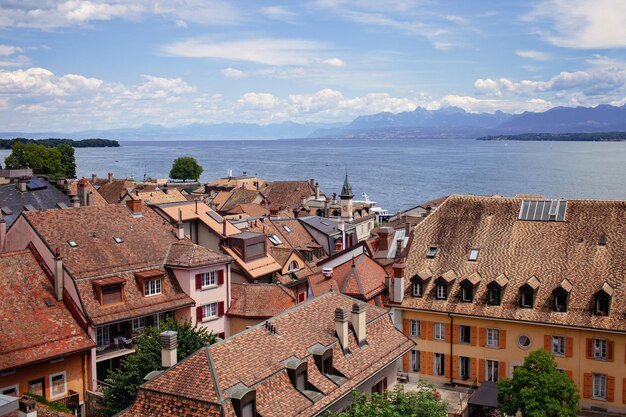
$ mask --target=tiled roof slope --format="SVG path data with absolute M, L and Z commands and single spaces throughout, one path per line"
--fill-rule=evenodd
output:
M 479 316 L 626 332 L 626 300 L 624 296 L 626 289 L 626 201 L 568 200 L 565 221 L 528 221 L 518 220 L 522 198 L 465 196 L 450 196 L 441 206 L 416 227 L 414 238 L 406 261 L 405 276 L 406 293 L 401 307 L 450 312 Z M 614 289 L 610 314 L 604 317 L 592 315 L 593 297 L 606 281 Z M 567 313 L 551 311 L 551 294 L 566 279 L 573 283 Z M 533 276 L 537 277 L 539 283 L 534 309 L 519 308 L 519 289 Z M 509 279 L 500 306 L 486 305 L 487 285 L 503 274 Z M 481 278 L 472 303 L 459 303 L 460 282 L 477 271 Z M 453 281 L 447 300 L 435 300 L 434 295 L 434 280 L 448 271 L 454 271 L 458 277 Z M 430 267 L 433 275 L 424 289 L 426 296 L 422 298 L 410 297 L 411 278 Z M 472 248 L 480 249 L 477 261 L 469 261 L 468 256 Z M 425 257 L 429 246 L 437 246 L 436 256 L 432 259 Z M 602 234 L 606 235 L 606 245 L 598 245 Z
M 262 217 L 269 216 L 270 212 L 262 206 L 258 204 L 252 203 L 247 203 L 245 204 L 239 204 L 228 210 L 227 214 L 230 215 L 245 214 L 251 217 Z
M 302 204 L 302 200 L 315 195 L 315 191 L 308 181 L 272 181 L 274 182 L 267 183 L 262 192 L 269 202 L 272 210 L 276 210 L 291 209 L 297 207 Z
M 268 332 L 263 325 L 259 325 L 216 344 L 200 350 L 187 359 L 146 384 L 141 388 L 146 398 L 120 415 L 129 416 L 165 415 L 144 413 L 141 404 L 167 402 L 175 386 L 178 398 L 204 404 L 216 400 L 216 393 L 221 393 L 221 402 L 229 415 L 229 389 L 240 383 L 257 390 L 257 411 L 265 417 L 314 416 L 345 395 L 413 347 L 414 343 L 394 327 L 390 317 L 385 310 L 366 304 L 367 348 L 359 348 L 353 334 L 349 341 L 350 354 L 344 356 L 335 334 L 334 312 L 337 307 L 350 311 L 355 300 L 338 293 L 328 293 L 322 296 L 311 299 L 269 320 L 276 330 L 277 335 Z M 325 393 L 318 401 L 312 402 L 292 386 L 286 374 L 284 362 L 293 355 L 296 359 L 310 361 L 312 355 L 308 348 L 318 344 L 333 348 L 333 366 L 347 377 L 348 381 L 338 386 L 322 375 L 317 374 L 311 367 L 311 378 L 326 378 L 319 386 Z
M 262 284 L 232 283 L 232 300 L 231 305 L 226 314 L 230 316 L 250 318 L 268 318 L 279 314 L 295 305 L 295 298 L 292 292 L 281 285 L 273 284 Z
M 185 240 L 172 244 L 166 262 L 167 266 L 191 268 L 201 266 L 229 262 L 233 259 L 230 257 Z
M 282 244 L 276 245 L 270 242 L 271 247 L 287 248 L 291 248 L 303 250 L 320 247 L 320 246 L 302 224 L 296 219 L 277 219 L 273 220 L 267 219 L 261 219 L 250 223 L 247 230 L 263 233 L 267 236 L 274 234 L 280 238 Z M 319 259 L 313 255 L 312 263 L 314 263 Z M 285 230 L 285 225 L 290 231 Z
M 102 206 L 108 204 L 107 202 L 97 190 L 93 184 L 87 180 L 83 179 L 87 192 L 92 192 L 92 206 Z M 78 192 L 78 181 L 72 181 L 69 185 L 69 194 L 72 196 L 77 196 Z
M 148 203 L 157 204 L 177 202 L 183 202 L 187 201 L 186 197 L 178 190 L 174 188 L 170 188 L 167 192 L 161 190 L 141 191 L 136 191 L 128 193 L 129 197 L 134 200 L 139 200 L 139 199 Z
M 261 201 L 263 197 L 258 190 L 252 190 L 237 188 L 230 191 L 231 195 L 227 200 L 219 209 L 221 211 L 228 211 L 233 208 L 240 204 L 244 204 L 257 203 Z
M 53 287 L 50 278 L 40 265 L 30 250 L 6 253 L 0 255 L 0 315 L 0 370 L 19 366 L 91 348 L 96 345 L 76 322 L 63 302 L 55 299 Z M 52 304 L 47 307 L 45 299 Z
M 112 179 L 110 183 L 106 180 L 98 180 L 95 185 L 101 184 L 98 191 L 103 198 L 110 204 L 114 204 L 119 203 L 128 190 L 132 187 L 132 183 L 131 183 L 125 179 Z

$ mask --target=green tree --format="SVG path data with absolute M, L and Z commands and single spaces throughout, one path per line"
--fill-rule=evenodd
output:
M 33 173 L 54 176 L 64 176 L 64 171 L 61 159 L 61 153 L 58 149 L 45 147 L 45 146 L 32 143 L 15 143 L 12 148 L 12 152 L 5 160 L 5 164 L 7 168 L 11 169 L 28 167 L 32 169 Z
M 190 179 L 197 180 L 203 172 L 203 168 L 198 163 L 195 158 L 191 157 L 178 157 L 174 162 L 170 172 L 170 178 L 175 179 L 184 180 Z
M 65 178 L 76 178 L 76 164 L 74 154 L 74 148 L 70 145 L 66 143 L 62 143 L 55 148 L 58 149 L 61 154 L 61 163 L 63 167 L 64 173 Z
M 563 372 L 557 370 L 557 364 L 552 354 L 544 350 L 540 349 L 529 354 L 526 358 L 523 366 L 516 368 L 513 373 L 513 377 L 500 380 L 497 384 L 499 392 L 498 397 L 501 412 L 510 415 L 515 415 L 519 410 L 524 417 L 575 417 L 579 411 L 578 403 L 579 399 L 578 389 L 572 379 Z
M 422 386 L 419 390 L 405 392 L 402 385 L 398 384 L 392 391 L 388 391 L 385 397 L 378 394 L 368 396 L 356 390 L 352 392 L 352 405 L 347 410 L 337 413 L 327 412 L 324 417 L 440 417 L 447 417 L 447 404 L 441 400 L 434 388 L 426 386 Z
M 199 326 L 192 326 L 190 321 L 181 322 L 167 317 L 161 324 L 159 329 L 152 327 L 148 328 L 135 338 L 135 354 L 129 355 L 124 358 L 120 368 L 109 372 L 106 382 L 110 385 L 104 389 L 104 398 L 98 401 L 100 406 L 99 415 L 104 416 L 111 416 L 130 406 L 134 400 L 141 384 L 145 383 L 144 377 L 150 372 L 161 369 L 161 362 L 160 333 L 167 330 L 177 331 L 177 357 L 178 361 L 182 360 L 199 349 L 207 343 L 215 343 L 216 335 Z

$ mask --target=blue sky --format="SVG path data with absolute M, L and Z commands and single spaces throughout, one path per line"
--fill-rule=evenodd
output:
M 451 1 L 367 0 L 318 0 L 293 2 L 182 0 L 4 0 L 0 2 L 0 124 L 3 130 L 39 131 L 129 127 L 158 123 L 169 126 L 193 123 L 248 122 L 266 124 L 286 121 L 331 123 L 346 122 L 361 114 L 408 111 L 420 106 L 433 109 L 457 105 L 471 112 L 506 112 L 542 111 L 555 106 L 592 106 L 603 103 L 623 105 L 626 99 L 626 0 Z

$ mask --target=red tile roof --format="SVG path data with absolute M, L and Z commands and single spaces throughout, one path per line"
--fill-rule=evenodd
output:
M 245 214 L 251 217 L 265 217 L 270 215 L 270 212 L 264 207 L 258 204 L 252 203 L 248 203 L 244 204 L 239 204 L 233 207 L 227 211 L 227 215 L 232 215 Z
M 85 183 L 87 191 L 92 193 L 92 205 L 97 206 L 102 206 L 107 204 L 107 202 L 97 190 L 92 183 L 84 179 L 81 180 Z M 78 181 L 74 181 L 69 184 L 69 190 L 70 190 L 69 194 L 72 196 L 77 196 L 78 192 Z
M 279 314 L 295 305 L 295 298 L 292 292 L 281 285 L 273 284 L 248 284 L 232 283 L 232 300 L 231 305 L 226 314 L 229 316 L 251 318 L 269 318 Z
M 265 187 L 261 190 L 263 194 L 269 202 L 271 210 L 279 211 L 286 209 L 292 209 L 301 205 L 303 199 L 308 199 L 315 196 L 315 191 L 308 181 L 274 181 L 266 184 Z
M 336 337 L 334 318 L 336 308 L 351 310 L 355 299 L 336 293 L 328 293 L 322 296 L 309 300 L 269 320 L 276 330 L 276 334 L 272 334 L 261 324 L 216 344 L 203 348 L 141 388 L 140 400 L 120 416 L 162 416 L 166 414 L 153 411 L 162 403 L 169 404 L 174 391 L 178 398 L 191 401 L 196 407 L 216 400 L 230 413 L 232 389 L 243 384 L 256 391 L 257 412 L 268 417 L 311 416 L 316 415 L 395 361 L 415 345 L 395 327 L 386 311 L 370 304 L 365 304 L 367 336 L 367 348 L 359 348 L 354 336 L 349 336 L 350 355 L 344 355 Z M 333 352 L 333 367 L 347 377 L 345 384 L 337 385 L 325 376 L 317 374 L 311 369 L 311 379 L 327 378 L 319 388 L 324 390 L 324 394 L 316 403 L 311 401 L 293 387 L 286 375 L 285 361 L 291 357 L 311 363 L 312 352 L 308 349 L 317 344 L 331 348 Z M 150 411 L 146 411 L 146 403 L 152 404 Z
M 64 303 L 55 299 L 51 277 L 44 271 L 31 251 L 25 251 L 5 253 L 0 255 L 0 315 L 0 370 L 19 366 L 92 348 L 95 344 L 74 319 Z M 45 303 L 49 299 L 50 307 Z
M 183 240 L 172 244 L 166 263 L 169 267 L 181 267 L 190 268 L 229 262 L 232 261 L 232 258 L 186 240 Z
M 105 179 L 96 181 L 96 185 L 101 184 L 97 190 L 100 195 L 110 204 L 116 204 L 120 202 L 122 198 L 126 193 L 129 188 L 132 188 L 132 183 L 131 183 L 125 179 L 113 179 L 110 183 Z

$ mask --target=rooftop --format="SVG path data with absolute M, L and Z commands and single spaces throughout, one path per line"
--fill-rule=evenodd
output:
M 255 318 L 269 318 L 279 314 L 295 305 L 295 299 L 292 292 L 281 285 L 275 284 L 248 284 L 232 283 L 232 303 L 226 314 L 232 317 Z
M 70 198 L 51 184 L 46 181 L 36 178 L 41 186 L 33 189 L 28 187 L 24 192 L 19 191 L 17 183 L 12 183 L 4 185 L 0 185 L 0 209 L 2 216 L 7 221 L 7 227 L 11 226 L 21 212 L 26 211 L 26 207 L 41 211 L 71 206 Z

